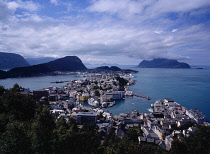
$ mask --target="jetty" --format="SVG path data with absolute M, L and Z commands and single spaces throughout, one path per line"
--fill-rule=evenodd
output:
M 59 83 L 70 82 L 68 81 L 62 81 L 58 80 L 60 81 L 50 82 L 51 83 Z
M 133 94 L 133 96 L 144 98 L 148 100 L 152 99 L 151 98 L 147 96 L 139 95 Z

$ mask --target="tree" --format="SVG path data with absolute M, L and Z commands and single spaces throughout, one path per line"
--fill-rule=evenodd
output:
M 0 142 L 0 153 L 6 153 L 23 154 L 27 154 L 32 152 L 31 150 L 30 141 L 29 136 L 28 138 L 27 132 L 24 127 L 24 124 L 19 122 L 10 122 L 6 127 L 6 131 L 1 135 Z
M 22 94 L 18 92 L 14 92 L 10 90 L 4 94 L 2 100 L 0 97 L 1 108 L 0 106 L 0 111 L 1 111 L 8 114 L 12 114 L 17 120 L 29 120 L 33 118 L 34 117 L 35 109 L 35 102 L 31 96 L 28 96 L 24 94 Z
M 23 87 L 19 86 L 17 83 L 12 86 L 14 87 L 10 89 L 15 92 L 20 92 L 22 88 Z
M 51 153 L 52 151 L 53 129 L 54 131 L 55 127 L 55 124 L 53 119 L 51 115 L 50 114 L 49 109 L 46 107 L 40 106 L 37 110 L 35 116 L 35 118 L 32 124 L 31 133 L 31 139 L 33 151 L 39 153 Z
M 100 93 L 97 89 L 95 92 L 95 96 L 100 96 Z
M 127 133 L 127 136 L 128 140 L 135 142 L 138 142 L 138 135 L 136 130 L 130 129 L 129 129 Z
M 5 92 L 6 91 L 4 87 L 2 86 L 0 86 L 0 96 L 2 96 Z

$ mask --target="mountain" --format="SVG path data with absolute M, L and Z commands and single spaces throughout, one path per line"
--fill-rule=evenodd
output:
M 144 60 L 138 65 L 138 67 L 143 68 L 191 68 L 187 63 L 179 62 L 176 60 L 172 59 L 158 58 L 159 59 L 154 59 L 150 61 Z
M 19 77 L 36 76 L 43 75 L 58 72 L 72 72 L 85 70 L 87 69 L 80 59 L 78 57 L 74 56 L 67 56 L 63 58 L 62 58 L 46 63 L 36 65 L 25 67 L 15 68 L 8 71 L 8 76 L 11 77 Z
M 55 60 L 56 60 L 56 58 L 50 57 L 44 57 L 40 58 L 26 58 L 26 61 L 31 65 L 35 65 L 49 62 Z
M 0 69 L 10 69 L 18 67 L 22 67 L 29 66 L 29 64 L 21 55 L 13 53 L 8 53 L 0 52 Z
M 94 69 L 97 71 L 113 71 L 113 72 L 117 71 L 121 71 L 123 70 L 116 66 L 110 66 L 112 67 L 106 66 L 101 66 Z

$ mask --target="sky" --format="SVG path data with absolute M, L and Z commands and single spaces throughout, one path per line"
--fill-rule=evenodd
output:
M 21 55 L 26 58 L 51 57 L 59 58 L 66 56 L 78 56 L 84 63 L 97 64 L 105 63 L 127 65 L 137 65 L 144 59 L 148 60 L 156 58 L 165 58 L 176 59 L 181 62 L 186 62 L 191 65 L 210 65 L 210 0 L 130 0 L 0 0 L 0 52 L 16 53 Z

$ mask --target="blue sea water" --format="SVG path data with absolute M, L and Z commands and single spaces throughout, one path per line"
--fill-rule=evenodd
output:
M 111 113 L 116 114 L 129 112 L 133 109 L 137 109 L 141 112 L 147 112 L 150 107 L 150 104 L 154 102 L 159 99 L 170 98 L 189 109 L 197 109 L 205 115 L 207 120 L 210 121 L 210 69 L 170 69 L 134 68 L 139 71 L 132 80 L 137 80 L 136 84 L 130 87 L 134 94 L 137 94 L 151 97 L 151 100 L 147 100 L 143 98 L 135 97 L 131 97 L 124 100 L 117 101 L 116 105 L 113 107 L 108 109 Z M 11 88 L 16 82 L 23 87 L 28 87 L 32 90 L 40 89 L 45 87 L 54 86 L 58 86 L 61 84 L 49 83 L 60 80 L 62 81 L 69 80 L 78 79 L 79 77 L 72 75 L 59 75 L 55 76 L 32 77 L 28 78 L 20 78 L 6 79 L 0 80 L 0 85 L 2 85 L 6 88 Z M 86 103 L 83 104 L 87 105 Z

